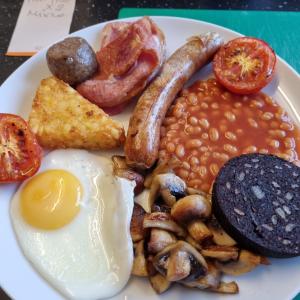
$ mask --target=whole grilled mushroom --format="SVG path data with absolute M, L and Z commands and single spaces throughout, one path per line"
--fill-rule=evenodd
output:
M 93 50 L 86 40 L 80 37 L 69 37 L 51 46 L 48 50 L 46 56 L 48 66 L 52 74 L 67 83 L 73 85 L 80 83 L 91 77 L 98 69 L 98 65 L 95 52 Z
M 171 211 L 171 215 L 174 219 L 176 221 L 182 224 L 187 224 L 196 219 L 202 220 L 211 217 L 211 203 L 207 199 L 207 198 L 201 195 L 194 195 L 190 195 L 182 198 L 173 205 Z

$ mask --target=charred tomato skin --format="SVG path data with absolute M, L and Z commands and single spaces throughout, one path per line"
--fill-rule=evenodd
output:
M 35 136 L 30 129 L 26 121 L 19 116 L 11 114 L 0 113 L 0 183 L 18 182 L 30 177 L 36 173 L 40 167 L 42 155 L 42 150 L 37 141 Z
M 258 92 L 269 83 L 271 82 L 275 73 L 276 57 L 274 50 L 264 41 L 257 38 L 249 37 L 242 37 L 229 41 L 228 43 L 221 47 L 214 57 L 213 62 L 213 70 L 217 81 L 230 91 L 239 94 L 250 94 Z

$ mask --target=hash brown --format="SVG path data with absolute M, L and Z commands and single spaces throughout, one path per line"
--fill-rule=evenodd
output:
M 52 149 L 59 148 L 81 148 L 91 150 L 106 149 L 110 149 L 118 147 L 124 143 L 125 137 L 124 129 L 121 123 L 112 119 L 99 107 L 91 103 L 80 95 L 77 91 L 67 84 L 55 77 L 50 77 L 42 80 L 34 98 L 31 112 L 29 118 L 29 125 L 32 131 L 35 133 L 39 143 L 43 147 Z

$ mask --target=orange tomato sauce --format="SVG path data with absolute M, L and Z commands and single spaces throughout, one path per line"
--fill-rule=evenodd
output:
M 247 153 L 271 153 L 298 164 L 298 154 L 300 150 L 300 132 L 286 112 L 274 101 L 268 96 L 262 93 L 245 96 L 237 95 L 227 91 L 213 79 L 205 81 L 198 81 L 189 88 L 183 91 L 181 95 L 170 108 L 161 128 L 161 136 L 159 158 L 161 162 L 175 157 L 180 164 L 175 168 L 175 173 L 187 182 L 188 186 L 206 191 L 208 191 L 221 166 L 232 157 Z

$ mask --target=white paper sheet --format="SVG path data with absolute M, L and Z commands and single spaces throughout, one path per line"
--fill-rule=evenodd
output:
M 66 36 L 69 32 L 75 6 L 76 0 L 24 0 L 17 22 L 14 32 L 7 51 L 6 55 L 19 56 L 29 56 L 33 54 L 54 42 Z

